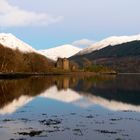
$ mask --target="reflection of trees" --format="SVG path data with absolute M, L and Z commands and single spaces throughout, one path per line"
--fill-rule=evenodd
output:
M 47 77 L 32 77 L 24 79 L 12 80 L 0 80 L 0 108 L 1 108 L 12 102 L 13 100 L 18 99 L 23 95 L 31 97 L 37 96 L 45 91 L 50 87 L 54 85 L 56 85 L 58 89 L 59 90 L 66 89 L 70 88 L 86 97 L 87 96 L 94 96 L 103 98 L 109 100 L 119 101 L 124 103 L 128 103 L 138 105 L 140 105 L 140 86 L 139 88 L 140 82 L 140 77 L 136 76 L 116 76 L 118 77 L 110 76 L 95 76 L 91 77 L 91 76 L 86 77 L 70 76 L 59 76 L 55 77 L 53 76 L 49 76 Z
M 39 94 L 44 91 L 51 86 L 52 86 L 53 82 L 52 80 L 48 78 L 44 78 L 34 77 L 35 78 L 31 78 L 16 80 L 0 80 L 0 108 L 9 103 L 13 101 L 14 99 L 18 99 L 20 96 L 25 95 L 29 96 L 30 97 L 35 96 Z
M 74 85 L 75 87 L 77 80 L 74 80 L 74 78 L 67 76 L 56 76 L 58 77 L 51 76 L 45 77 L 32 77 L 23 79 L 9 80 L 0 80 L 0 108 L 1 108 L 10 103 L 14 100 L 17 99 L 17 100 L 22 96 L 24 95 L 25 96 L 33 97 L 38 95 L 42 93 L 52 86 L 55 85 L 57 86 L 58 90 L 67 89 L 71 86 L 69 85 Z
M 32 97 L 36 96 L 42 93 L 52 86 L 55 85 L 57 86 L 58 90 L 65 89 L 65 90 L 69 88 L 71 82 L 72 85 L 75 81 L 74 82 L 73 78 L 65 76 L 56 76 L 58 77 L 51 76 L 45 77 L 32 77 L 23 79 L 9 80 L 0 80 L 0 108 L 4 107 L 6 105 L 16 99 L 18 99 L 23 95 L 27 96 Z

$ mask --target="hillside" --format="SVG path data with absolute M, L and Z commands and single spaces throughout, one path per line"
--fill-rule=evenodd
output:
M 38 53 L 37 51 L 27 44 L 18 39 L 14 36 L 11 34 L 0 34 L 0 72 L 45 72 L 49 71 L 54 67 L 54 63 L 53 61 Z
M 0 72 L 46 72 L 50 70 L 53 66 L 54 65 L 52 61 L 48 59 L 44 56 L 33 52 L 31 53 L 23 53 L 18 50 L 14 50 L 3 46 L 3 45 L 0 44 Z
M 74 56 L 69 59 L 72 60 L 76 62 L 81 66 L 83 66 L 87 64 L 93 64 L 107 66 L 114 69 L 118 72 L 140 72 L 140 41 L 130 41 L 132 42 L 122 43 L 124 44 L 114 45 L 115 46 L 110 45 L 98 50 L 94 51 L 90 53 L 84 54 L 79 54 Z
M 55 61 L 56 61 L 58 57 L 63 58 L 68 58 L 74 55 L 83 49 L 76 47 L 72 45 L 61 45 L 63 46 L 59 46 L 54 48 L 44 50 L 40 50 L 39 53 L 40 53 Z
M 23 53 L 38 52 L 36 50 L 29 45 L 15 37 L 15 36 L 9 33 L 0 33 L 0 44 L 4 46 L 5 47 L 10 48 L 14 50 L 18 50 Z

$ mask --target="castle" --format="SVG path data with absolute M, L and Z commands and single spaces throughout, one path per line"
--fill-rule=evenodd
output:
M 70 70 L 70 63 L 68 59 L 64 58 L 58 58 L 56 65 L 57 68 L 60 69 L 66 70 Z
M 74 71 L 78 68 L 76 64 L 71 62 L 66 58 L 58 58 L 57 62 L 56 63 L 56 68 L 63 70 L 70 71 Z

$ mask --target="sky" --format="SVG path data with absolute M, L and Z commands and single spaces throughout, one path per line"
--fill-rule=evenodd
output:
M 81 47 L 86 47 L 97 41 L 101 40 L 110 36 L 131 35 L 140 34 L 140 10 L 139 6 L 140 4 L 140 0 L 79 0 L 0 0 L 0 32 L 11 33 L 27 43 L 31 45 L 36 49 L 45 49 L 58 46 L 65 44 L 70 44 L 75 45 Z

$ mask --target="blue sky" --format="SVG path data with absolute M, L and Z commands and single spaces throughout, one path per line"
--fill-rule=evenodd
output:
M 75 41 L 83 39 L 87 39 L 93 41 L 97 41 L 110 36 L 115 35 L 119 36 L 120 35 L 132 35 L 140 33 L 139 29 L 140 25 L 140 7 L 139 9 L 140 1 L 138 0 L 115 0 L 117 1 L 111 0 L 69 0 L 71 1 L 63 0 L 4 0 L 0 0 L 0 5 L 2 5 L 0 11 L 0 32 L 8 32 L 12 33 L 18 37 L 31 45 L 37 49 L 44 49 L 53 47 L 64 44 L 70 44 Z

